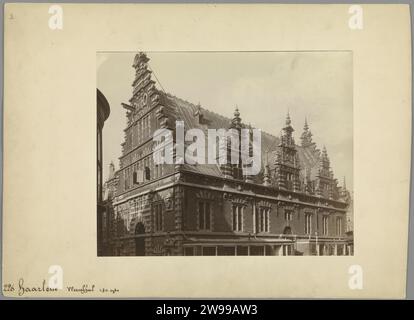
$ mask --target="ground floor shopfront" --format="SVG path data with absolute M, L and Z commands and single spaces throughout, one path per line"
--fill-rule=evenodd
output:
M 263 240 L 249 241 L 228 241 L 218 240 L 214 241 L 198 240 L 194 240 L 183 243 L 183 251 L 185 256 L 279 256 L 304 255 L 333 256 L 352 255 L 352 251 L 344 240 L 339 240 L 325 239 L 321 241 L 313 239 L 307 241 L 302 239 L 297 240 L 293 239 L 280 239 L 264 241 Z
M 345 238 L 301 238 L 293 236 L 290 237 L 276 236 L 272 238 L 257 238 L 253 237 L 239 238 L 226 237 L 220 238 L 205 238 L 183 235 L 185 234 L 173 235 L 169 234 L 160 236 L 142 234 L 131 237 L 116 240 L 113 244 L 113 249 L 110 255 L 133 256 L 221 256 L 336 256 L 353 255 L 353 248 Z
M 264 241 L 260 240 L 247 241 L 241 240 L 222 240 L 192 239 L 183 243 L 184 253 L 185 256 L 285 256 L 294 254 L 294 245 L 293 241 L 286 239 L 280 239 Z

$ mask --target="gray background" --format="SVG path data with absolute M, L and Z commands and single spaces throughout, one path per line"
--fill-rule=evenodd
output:
M 1 102 L 0 123 L 1 150 L 0 152 L 2 165 L 0 167 L 0 173 L 1 189 L 2 191 L 3 179 L 3 81 L 4 77 L 3 70 L 3 55 L 4 49 L 3 32 L 4 10 L 4 2 L 10 2 L 17 3 L 21 2 L 28 3 L 110 3 L 146 3 L 150 2 L 157 3 L 301 3 L 305 4 L 320 3 L 335 3 L 350 4 L 354 3 L 359 4 L 373 4 L 380 3 L 384 4 L 389 3 L 399 3 L 410 4 L 410 11 L 412 11 L 414 0 L 404 1 L 382 1 L 378 0 L 374 1 L 337 1 L 333 0 L 327 1 L 322 0 L 306 1 L 258 1 L 250 0 L 228 1 L 207 1 L 205 0 L 185 1 L 103 1 L 90 0 L 88 1 L 73 1 L 69 0 L 65 1 L 34 1 L 30 0 L 14 1 L 1 1 L 0 13 L 2 18 L 2 22 L 0 26 L 1 47 L 0 57 L 1 73 L 2 75 L 0 89 Z M 409 230 L 408 263 L 407 292 L 407 299 L 414 300 L 414 210 L 413 205 L 414 195 L 414 191 L 411 183 L 410 188 L 410 211 Z M 0 238 L 2 241 L 2 224 L 3 218 L 2 207 L 3 195 L 0 191 L 0 200 L 1 204 L 0 211 Z M 411 160 L 411 182 L 414 178 L 413 167 L 413 163 Z M 411 12 L 411 32 L 413 35 L 413 16 Z M 2 267 L 2 246 L 0 246 L 0 264 Z M 2 296 L 2 290 L 0 290 L 0 299 L 10 299 Z M 411 159 L 413 159 L 414 155 L 413 143 L 412 145 L 412 154 Z M 412 112 L 412 123 L 414 123 L 414 112 Z M 0 273 L 0 284 L 1 282 L 2 273 Z M 412 53 L 414 47 L 412 41 Z M 412 74 L 413 72 L 413 63 L 412 65 Z

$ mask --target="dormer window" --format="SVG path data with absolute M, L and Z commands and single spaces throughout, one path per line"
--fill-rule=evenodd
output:
M 150 180 L 151 178 L 150 169 L 149 167 L 145 167 L 145 178 L 146 180 Z
M 194 115 L 197 119 L 198 124 L 202 124 L 203 122 L 203 115 L 200 104 L 197 105 L 197 109 L 194 113 Z

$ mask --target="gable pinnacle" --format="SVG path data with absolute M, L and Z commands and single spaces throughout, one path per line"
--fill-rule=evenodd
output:
M 237 105 L 236 104 L 236 108 L 234 112 L 234 116 L 231 122 L 232 126 L 232 127 L 239 128 L 241 127 L 241 122 L 240 113 Z

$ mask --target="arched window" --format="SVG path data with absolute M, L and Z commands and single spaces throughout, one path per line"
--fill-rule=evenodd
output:
M 308 213 L 305 216 L 305 234 L 311 234 L 312 228 L 312 214 Z

